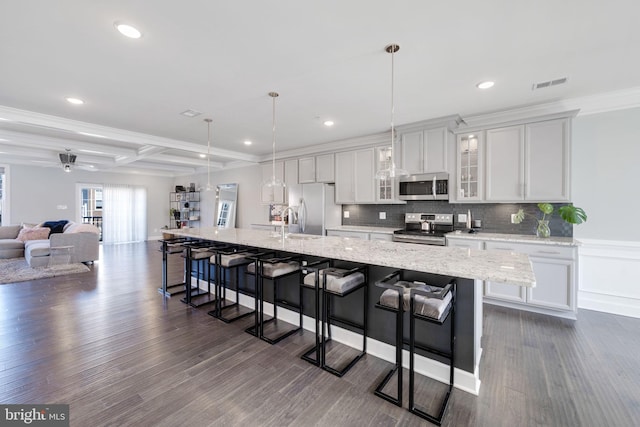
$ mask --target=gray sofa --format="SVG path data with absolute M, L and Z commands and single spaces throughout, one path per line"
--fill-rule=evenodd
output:
M 94 226 L 87 224 L 79 224 L 71 222 L 65 227 L 64 232 L 50 234 L 48 239 L 22 241 L 17 239 L 22 226 L 0 226 L 0 259 L 24 257 L 31 267 L 48 266 L 51 247 L 65 247 L 72 246 L 70 263 L 87 262 L 92 262 L 99 259 L 99 230 Z

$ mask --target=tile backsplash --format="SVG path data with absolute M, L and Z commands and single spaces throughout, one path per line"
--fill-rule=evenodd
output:
M 512 234 L 535 234 L 536 218 L 541 218 L 542 214 L 539 210 L 536 203 L 495 204 L 489 203 L 465 204 L 455 204 L 444 201 L 408 201 L 406 205 L 342 205 L 342 211 L 349 211 L 349 218 L 342 218 L 342 225 L 390 227 L 404 228 L 404 214 L 417 212 L 440 213 L 453 213 L 455 216 L 454 229 L 465 229 L 465 223 L 457 223 L 457 214 L 466 214 L 469 209 L 473 220 L 482 220 L 482 231 L 488 232 Z M 573 226 L 563 221 L 557 212 L 557 208 L 565 204 L 553 204 L 555 209 L 549 221 L 552 236 L 573 237 Z M 521 224 L 511 224 L 511 213 L 516 213 L 521 207 L 527 215 Z M 380 211 L 385 213 L 386 219 L 379 219 Z

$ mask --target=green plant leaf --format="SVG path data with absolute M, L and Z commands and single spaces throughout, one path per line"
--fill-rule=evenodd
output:
M 580 224 L 587 221 L 587 216 L 583 209 L 572 205 L 566 205 L 559 208 L 558 210 L 562 219 L 567 222 L 571 224 Z
M 517 213 L 516 213 L 513 221 L 515 224 L 519 224 L 524 220 L 525 216 L 523 209 L 519 209 Z
M 554 209 L 553 207 L 554 206 L 549 203 L 538 203 L 538 205 L 537 205 L 541 212 L 546 215 L 552 214 Z

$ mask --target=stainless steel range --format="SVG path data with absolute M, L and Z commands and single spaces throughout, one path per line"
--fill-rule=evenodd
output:
M 453 222 L 454 214 L 411 213 L 405 214 L 405 229 L 395 231 L 393 235 L 393 241 L 398 242 L 445 246 L 446 242 L 445 234 L 453 231 L 454 227 Z

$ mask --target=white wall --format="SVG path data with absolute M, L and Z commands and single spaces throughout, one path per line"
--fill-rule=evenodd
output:
M 160 229 L 167 224 L 169 215 L 169 193 L 172 188 L 173 178 L 100 172 L 90 172 L 76 169 L 69 173 L 63 172 L 61 168 L 47 168 L 35 166 L 17 165 L 11 165 L 9 182 L 10 190 L 10 212 L 12 224 L 29 223 L 37 223 L 46 220 L 68 219 L 75 220 L 79 217 L 76 208 L 76 183 L 115 184 L 124 184 L 144 186 L 147 190 L 147 203 L 148 211 L 147 222 L 149 239 L 160 235 Z M 58 209 L 58 205 L 67 205 L 67 210 Z
M 575 205 L 584 208 L 588 216 L 588 222 L 574 227 L 574 236 L 582 242 L 579 252 L 579 307 L 631 316 L 640 317 L 640 289 L 638 275 L 640 268 L 640 229 L 637 225 L 640 208 L 640 168 L 637 163 L 640 158 L 640 108 L 636 108 L 576 117 L 573 124 L 572 147 L 572 198 Z
M 220 171 L 211 171 L 211 184 L 214 188 L 217 184 L 238 183 L 238 196 L 236 228 L 250 228 L 251 223 L 264 223 L 268 221 L 268 206 L 261 204 L 261 187 L 262 173 L 259 164 L 245 167 Z M 215 192 L 207 192 L 201 191 L 201 226 L 214 226 Z M 207 184 L 207 173 L 182 177 L 174 179 L 174 185 L 182 185 L 186 187 L 192 182 L 196 184 L 196 188 L 204 188 Z

